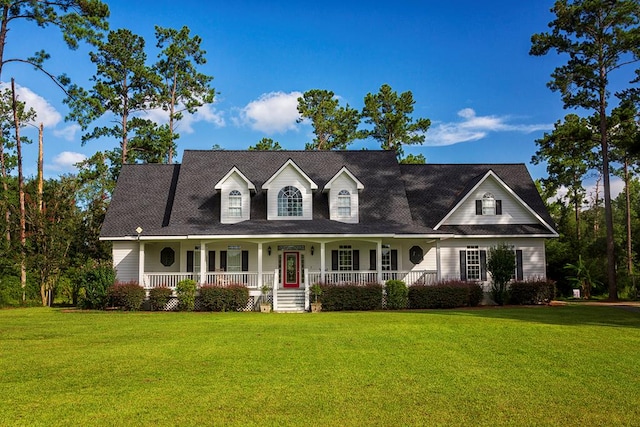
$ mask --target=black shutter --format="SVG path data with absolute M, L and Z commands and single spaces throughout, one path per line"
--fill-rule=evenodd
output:
M 376 250 L 370 250 L 370 269 L 371 271 L 375 271 L 377 268 L 377 257 Z
M 187 251 L 187 272 L 194 272 L 194 251 Z
M 522 250 L 516 250 L 516 280 L 523 280 L 523 255 Z
M 227 271 L 227 251 L 220 251 L 220 269 L 223 271 Z
M 481 280 L 486 282 L 487 278 L 486 263 L 487 260 L 486 255 L 486 251 L 481 249 L 480 254 L 480 266 Z
M 466 251 L 462 250 L 461 252 L 460 250 L 460 278 L 463 282 L 467 280 L 466 273 Z
M 482 215 L 482 201 L 480 200 L 476 200 L 476 215 Z
M 248 271 L 249 267 L 248 268 L 249 262 L 249 251 L 245 250 L 243 250 L 242 253 L 242 271 Z
M 216 263 L 215 260 L 215 251 L 208 251 L 208 271 L 210 272 L 214 272 Z
M 496 215 L 502 215 L 502 200 L 497 200 L 495 201 L 496 205 L 495 204 L 496 211 Z
M 332 250 L 332 270 L 337 271 L 338 269 L 338 250 Z
M 391 250 L 391 270 L 393 271 L 397 271 L 398 269 L 398 255 L 397 250 Z
M 352 253 L 352 267 L 354 271 L 356 271 L 360 270 L 359 261 L 360 261 L 359 256 L 359 250 L 353 250 Z

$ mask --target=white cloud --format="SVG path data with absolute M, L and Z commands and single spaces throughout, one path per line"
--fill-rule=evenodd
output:
M 596 197 L 599 201 L 599 203 L 603 203 L 604 198 L 603 185 L 602 181 L 596 182 L 590 179 L 590 180 L 582 182 L 585 189 L 585 202 L 582 208 L 587 209 L 594 204 Z M 612 176 L 610 180 L 610 188 L 611 198 L 614 199 L 620 195 L 624 190 L 625 183 L 620 177 Z M 551 202 L 558 200 L 567 200 L 568 189 L 562 185 L 558 190 L 555 196 L 548 201 Z
M 175 123 L 175 130 L 179 133 L 189 134 L 194 133 L 193 124 L 197 122 L 206 122 L 211 123 L 218 127 L 224 127 L 226 123 L 224 119 L 223 113 L 217 111 L 213 106 L 213 104 L 206 104 L 202 106 L 193 114 L 184 111 L 182 119 L 176 122 Z M 168 112 L 163 110 L 162 108 L 157 108 L 155 109 L 146 111 L 141 114 L 142 118 L 151 120 L 155 123 L 162 124 L 168 123 Z M 182 107 L 178 105 L 177 110 L 181 109 Z
M 33 123 L 43 123 L 45 128 L 55 127 L 62 119 L 61 114 L 50 104 L 46 100 L 29 89 L 16 84 L 16 91 L 18 100 L 25 103 L 28 108 L 33 108 L 37 116 Z M 0 83 L 0 88 L 3 90 L 11 86 L 7 83 Z
M 290 93 L 278 92 L 272 92 L 261 95 L 258 99 L 247 104 L 240 112 L 240 124 L 248 125 L 253 129 L 269 134 L 280 133 L 296 129 L 296 122 L 299 117 L 297 107 L 298 103 L 297 99 L 303 95 L 301 92 L 294 91 Z
M 64 139 L 68 141 L 73 141 L 77 133 L 81 130 L 80 126 L 76 124 L 72 124 L 61 129 L 54 130 L 53 132 L 54 136 Z
M 477 116 L 475 111 L 469 107 L 458 111 L 458 116 L 462 118 L 462 121 L 449 123 L 439 123 L 435 126 L 429 129 L 425 134 L 426 138 L 425 145 L 432 146 L 445 146 L 463 142 L 474 141 L 485 138 L 491 132 L 517 132 L 528 133 L 543 130 L 553 129 L 553 124 L 536 124 L 532 125 L 516 124 L 509 124 L 510 116 Z
M 68 171 L 76 169 L 75 164 L 84 161 L 87 157 L 83 154 L 75 152 L 65 151 L 60 153 L 53 158 L 53 164 L 49 165 L 48 164 L 48 168 L 55 171 Z

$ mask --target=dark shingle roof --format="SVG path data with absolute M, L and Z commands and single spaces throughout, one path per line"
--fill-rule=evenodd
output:
M 550 218 L 524 165 L 399 165 L 393 152 L 385 151 L 204 151 L 188 150 L 184 152 L 182 165 L 124 165 L 102 228 L 101 237 L 136 236 L 135 229 L 140 226 L 145 236 L 303 234 L 437 234 L 451 231 L 434 231 L 433 227 L 443 218 L 461 197 L 491 169 L 545 220 Z M 266 221 L 266 192 L 261 186 L 290 158 L 319 186 L 313 197 L 313 221 Z M 220 224 L 220 196 L 213 186 L 235 166 L 255 185 L 256 191 L 251 197 L 251 219 L 237 224 Z M 323 186 L 345 167 L 365 185 L 359 197 L 359 224 L 348 224 L 330 220 L 327 194 L 322 192 Z
M 400 165 L 402 175 L 414 220 L 435 227 L 465 196 L 491 170 L 532 209 L 549 225 L 553 227 L 553 223 L 525 165 L 521 164 L 427 164 L 425 165 Z M 545 233 L 552 234 L 548 229 Z

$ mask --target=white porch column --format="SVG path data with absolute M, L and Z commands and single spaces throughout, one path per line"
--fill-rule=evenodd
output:
M 320 281 L 321 283 L 325 283 L 325 274 L 326 266 L 325 268 L 326 257 L 325 242 L 321 242 L 320 245 L 320 270 L 321 268 L 320 277 Z
M 144 281 L 144 275 L 145 253 L 145 243 L 139 241 L 139 258 L 138 263 L 139 261 L 138 276 L 138 284 L 141 286 L 146 287 Z
M 304 301 L 305 310 L 309 310 L 310 309 L 309 300 L 309 271 L 306 267 L 304 270 L 304 280 L 305 286 L 304 295 L 305 303 Z
M 441 271 L 441 255 L 440 240 L 436 240 L 436 270 L 437 275 L 436 277 L 437 281 L 441 281 L 442 280 Z
M 261 289 L 263 285 L 263 276 L 262 278 L 263 270 L 263 244 L 260 242 L 257 247 L 257 268 L 258 272 L 257 283 L 258 288 Z
M 383 278 L 382 275 L 382 240 L 377 241 L 376 258 L 376 267 L 377 273 L 378 283 L 383 284 L 384 284 Z
M 204 241 L 201 241 L 200 244 L 200 284 L 205 284 L 206 282 L 206 269 L 207 271 L 206 264 L 206 245 Z

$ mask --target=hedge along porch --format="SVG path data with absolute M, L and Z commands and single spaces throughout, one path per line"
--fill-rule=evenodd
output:
M 462 279 L 485 282 L 482 253 L 498 243 L 511 244 L 520 261 L 516 276 L 543 278 L 545 274 L 544 239 L 557 236 L 540 196 L 524 165 L 399 165 L 392 151 L 271 151 L 185 151 L 181 165 L 136 164 L 123 166 L 101 233 L 101 239 L 112 241 L 114 265 L 119 281 L 137 280 L 147 289 L 163 285 L 174 287 L 180 279 L 191 278 L 202 284 L 246 283 L 254 302 L 259 295 L 264 284 L 274 288 L 274 307 L 283 310 L 301 310 L 308 307 L 308 287 L 315 282 L 382 282 L 396 278 L 408 283 L 432 283 L 439 279 Z
M 226 239 L 222 241 L 210 240 L 195 241 L 187 240 L 170 242 L 166 241 L 142 240 L 131 242 L 114 242 L 114 263 L 120 280 L 137 280 L 147 291 L 155 287 L 164 286 L 174 289 L 179 280 L 192 279 L 201 284 L 214 284 L 218 285 L 243 284 L 250 289 L 250 306 L 255 306 L 261 294 L 262 285 L 270 287 L 275 310 L 295 311 L 309 309 L 309 287 L 314 283 L 383 283 L 390 279 L 400 279 L 410 285 L 414 283 L 429 284 L 438 280 L 436 242 L 411 239 L 405 241 L 374 239 L 361 239 L 341 240 L 337 239 L 291 240 L 274 239 L 262 242 Z M 136 263 L 134 270 L 126 266 Z

